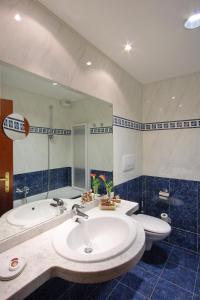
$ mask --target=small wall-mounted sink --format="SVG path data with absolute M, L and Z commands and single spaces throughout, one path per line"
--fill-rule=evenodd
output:
M 8 223 L 9 223 L 16 226 L 26 226 L 26 227 L 35 225 L 48 220 L 56 216 L 57 214 L 57 208 L 54 207 L 49 204 L 53 202 L 51 199 L 43 199 L 45 200 L 41 200 L 22 205 L 16 208 L 15 208 L 8 213 L 7 218 Z
M 133 222 L 133 219 L 125 215 L 119 214 L 115 212 L 103 211 L 97 210 L 97 212 L 89 214 L 89 218 L 80 224 L 71 219 L 62 224 L 55 230 L 52 241 L 55 249 L 58 254 L 67 259 L 78 262 L 97 262 L 107 260 L 123 253 L 134 243 L 137 232 L 137 222 Z

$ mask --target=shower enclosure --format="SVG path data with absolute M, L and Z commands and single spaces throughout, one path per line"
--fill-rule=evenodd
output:
M 87 190 L 88 188 L 89 178 L 88 171 L 87 150 L 87 125 L 85 124 L 78 124 L 72 126 L 72 187 L 82 190 Z

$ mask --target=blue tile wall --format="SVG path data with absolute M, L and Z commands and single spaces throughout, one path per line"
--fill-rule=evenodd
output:
M 96 174 L 97 177 L 101 176 L 99 175 L 103 175 L 107 178 L 105 179 L 109 181 L 112 180 L 113 182 L 113 172 L 109 171 L 98 170 L 92 169 L 90 170 L 90 174 Z M 99 189 L 99 194 L 106 194 L 106 191 L 105 186 L 103 182 L 104 181 L 101 181 Z
M 197 216 L 198 194 L 198 182 L 182 180 L 178 180 L 172 179 L 170 181 L 170 194 L 173 199 L 176 199 L 171 203 L 170 208 L 170 218 L 171 216 L 173 222 L 173 226 L 180 229 L 187 230 L 192 232 L 197 233 Z M 176 203 L 177 200 L 177 205 Z
M 31 172 L 27 173 L 14 175 L 14 200 L 18 200 L 22 197 L 21 194 L 16 193 L 16 189 L 21 187 L 24 186 L 28 186 L 30 190 L 28 196 L 32 196 L 43 192 L 47 192 L 48 188 L 48 170 L 45 170 L 41 171 Z M 50 190 L 52 190 L 63 187 L 67 186 L 71 186 L 71 167 L 62 167 L 64 168 L 59 168 L 51 169 L 50 172 Z
M 158 201 L 159 190 L 160 191 L 169 190 L 169 179 L 167 178 L 151 177 L 145 176 L 143 180 L 144 180 L 144 189 L 145 195 L 144 193 L 145 200 L 144 198 L 145 206 L 145 211 L 148 215 L 152 215 L 156 217 L 160 217 L 160 214 L 163 212 L 169 214 L 169 205 L 164 202 Z
M 199 219 L 200 213 L 200 182 L 196 181 L 165 178 L 150 176 L 141 176 L 134 179 L 118 185 L 114 189 L 116 194 L 119 194 L 121 197 L 130 201 L 134 201 L 138 202 L 140 206 L 140 210 L 143 210 L 146 214 L 160 218 L 160 214 L 164 212 L 168 214 L 172 222 L 172 232 L 167 241 L 168 243 L 194 251 L 200 252 L 200 223 Z M 170 194 L 170 202 L 160 201 L 158 197 L 160 191 L 165 191 L 166 189 Z
M 130 201 L 138 202 L 140 204 L 140 208 L 141 207 L 143 196 L 142 188 L 143 186 L 143 176 L 141 176 L 126 182 L 118 185 L 114 187 L 114 191 L 116 195 L 119 195 L 122 199 L 126 199 Z
M 185 248 L 195 251 L 200 251 L 200 245 L 198 242 L 198 235 L 200 232 L 198 227 L 198 223 L 199 200 L 200 202 L 199 193 L 199 187 L 200 183 L 196 181 L 175 179 L 169 178 L 164 178 L 149 176 L 144 176 L 145 186 L 144 185 L 145 197 L 145 212 L 150 215 L 157 217 L 163 212 L 167 213 L 171 219 L 172 232 L 168 239 L 168 242 L 179 246 Z M 168 203 L 164 201 L 158 201 L 158 193 L 162 190 L 168 190 L 170 194 L 170 202 Z

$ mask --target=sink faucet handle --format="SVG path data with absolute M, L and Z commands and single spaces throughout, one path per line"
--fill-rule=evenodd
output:
M 57 198 L 53 198 L 54 201 L 56 201 L 58 206 L 64 206 L 64 201 L 61 199 Z
M 72 206 L 72 210 L 76 209 L 80 209 L 85 207 L 83 205 L 75 204 Z
M 28 194 L 29 190 L 30 190 L 28 186 L 23 186 L 16 188 L 16 193 L 24 193 Z
M 80 216 L 84 218 L 88 218 L 88 215 L 84 213 L 79 210 L 80 208 L 84 208 L 84 206 L 78 204 L 74 204 L 72 207 L 72 214 L 74 214 Z
M 22 188 L 17 188 L 16 191 L 16 193 L 23 193 L 23 192 Z

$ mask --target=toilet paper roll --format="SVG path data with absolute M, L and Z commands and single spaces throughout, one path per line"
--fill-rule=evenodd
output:
M 159 199 L 166 201 L 170 200 L 169 199 L 168 197 L 162 196 L 159 195 Z
M 167 198 L 169 197 L 169 192 L 160 191 L 159 194 L 159 196 Z
M 161 213 L 161 219 L 166 222 L 168 222 L 169 219 L 168 214 L 164 213 Z

